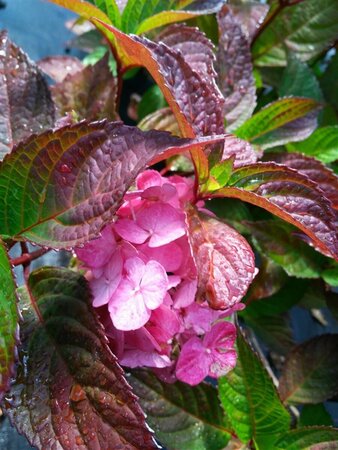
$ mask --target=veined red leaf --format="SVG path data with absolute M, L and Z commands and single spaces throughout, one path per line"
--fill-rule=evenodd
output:
M 54 124 L 54 107 L 47 84 L 38 68 L 27 56 L 23 51 L 12 43 L 9 39 L 5 30 L 0 33 L 0 145 L 0 160 L 10 151 L 15 143 L 27 137 L 33 133 L 40 132 L 45 128 L 51 128 Z
M 227 186 L 212 193 L 210 197 L 234 197 L 261 207 L 284 220 L 294 225 L 305 233 L 311 240 L 316 248 L 326 254 L 338 259 L 338 248 L 337 231 L 335 225 L 335 213 L 330 202 L 317 187 L 317 185 L 306 177 L 295 170 L 275 163 L 257 163 L 236 169 L 229 180 Z
M 254 144 L 260 145 L 263 149 L 283 144 L 283 143 L 302 140 L 309 136 L 317 126 L 317 117 L 319 105 L 315 100 L 299 97 L 287 97 L 271 103 L 259 111 L 236 130 L 235 134 L 239 137 L 248 141 Z
M 225 98 L 224 111 L 227 130 L 231 131 L 237 128 L 251 116 L 256 104 L 256 91 L 249 43 L 241 28 L 240 24 L 234 16 L 229 7 L 225 5 L 217 16 L 219 31 L 219 46 L 217 54 L 218 83 Z
M 7 155 L 0 168 L 0 234 L 12 237 L 19 240 L 24 239 L 56 248 L 66 248 L 83 243 L 97 235 L 104 224 L 112 220 L 115 212 L 121 203 L 125 192 L 131 185 L 140 171 L 144 170 L 146 166 L 177 153 L 201 148 L 205 145 L 222 142 L 223 137 L 209 137 L 192 140 L 174 137 L 164 132 L 155 131 L 143 132 L 135 127 L 126 126 L 119 122 L 111 123 L 103 121 L 90 124 L 83 122 L 73 126 L 68 126 L 32 137 L 17 146 L 10 155 Z
M 233 306 L 242 299 L 255 275 L 255 262 L 254 255 L 247 241 L 238 233 L 233 229 L 224 223 L 208 216 L 204 214 L 200 214 L 192 208 L 187 213 L 187 217 L 190 243 L 198 274 L 198 297 L 206 298 L 211 307 L 215 309 L 226 309 Z
M 263 22 L 269 10 L 269 5 L 261 3 L 257 1 L 252 1 L 243 3 L 240 1 L 235 3 L 233 1 L 229 6 L 233 15 L 241 25 L 242 30 L 250 44 L 252 40 L 258 29 Z
M 16 292 L 16 287 L 12 270 L 5 245 L 0 239 L 0 402 L 10 385 L 10 380 L 14 373 L 15 348 L 18 336 L 18 318 Z
M 294 169 L 306 176 L 312 181 L 316 182 L 319 189 L 321 189 L 324 194 L 332 203 L 334 208 L 338 210 L 338 177 L 334 172 L 319 161 L 313 158 L 297 153 L 280 153 L 276 154 L 268 154 L 270 159 Z
M 43 268 L 32 273 L 29 278 L 29 293 L 25 291 L 21 297 L 21 307 L 24 319 L 21 332 L 20 360 L 16 380 L 6 398 L 5 405 L 9 417 L 20 433 L 25 435 L 32 445 L 42 450 L 61 448 L 66 450 L 83 449 L 100 449 L 105 450 L 122 448 L 130 450 L 157 449 L 151 434 L 145 423 L 145 417 L 124 377 L 123 372 L 114 356 L 109 349 L 104 331 L 91 306 L 90 291 L 85 278 L 69 269 L 51 268 Z
M 78 120 L 86 119 L 91 121 L 106 118 L 112 120 L 118 119 L 118 115 L 116 109 L 117 85 L 117 81 L 110 71 L 108 63 L 108 53 L 94 65 L 86 67 L 76 73 L 67 75 L 64 80 L 51 87 L 52 96 L 57 109 L 58 115 L 61 119 L 65 114 L 75 111 Z
M 72 75 L 79 71 L 81 71 L 84 67 L 83 63 L 78 58 L 70 56 L 53 56 L 51 57 L 47 57 L 42 59 L 37 62 L 38 67 L 47 75 L 51 78 L 58 83 L 62 82 L 67 75 Z

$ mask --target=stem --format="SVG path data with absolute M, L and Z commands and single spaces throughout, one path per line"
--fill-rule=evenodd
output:
M 50 249 L 46 249 L 42 248 L 35 251 L 31 253 L 28 252 L 27 246 L 22 245 L 23 250 L 25 247 L 26 249 L 22 255 L 16 258 L 12 259 L 11 258 L 11 263 L 13 266 L 17 266 L 22 265 L 26 267 L 34 260 L 42 256 L 48 252 L 52 250 Z

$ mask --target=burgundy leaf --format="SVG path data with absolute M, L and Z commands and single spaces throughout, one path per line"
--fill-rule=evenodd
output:
M 269 10 L 269 5 L 261 3 L 257 1 L 253 1 L 244 3 L 240 2 L 236 4 L 232 2 L 229 6 L 233 15 L 241 25 L 242 30 L 250 44 L 258 29 L 263 22 Z
M 228 6 L 225 5 L 218 14 L 219 38 L 219 46 L 217 55 L 218 77 L 218 81 L 221 91 L 225 98 L 224 113 L 226 121 L 226 126 L 229 131 L 234 130 L 248 119 L 251 115 L 256 105 L 256 93 L 255 82 L 253 76 L 253 66 L 251 60 L 250 46 L 246 37 L 241 28 L 240 22 L 235 18 Z
M 48 128 L 54 125 L 54 108 L 48 87 L 42 75 L 37 67 L 27 56 L 23 51 L 12 43 L 9 39 L 6 32 L 2 31 L 0 34 L 0 159 L 11 150 L 13 144 L 36 132 L 41 132 L 43 128 Z
M 335 213 L 330 202 L 317 187 L 316 183 L 291 168 L 271 162 L 272 163 L 257 163 L 236 169 L 231 176 L 227 186 L 213 193 L 212 197 L 232 197 L 240 199 L 261 207 L 299 228 L 310 238 L 317 249 L 327 255 L 338 258 L 338 246 L 337 233 L 335 225 Z
M 254 255 L 247 241 L 238 233 L 226 224 L 204 214 L 199 214 L 192 208 L 187 212 L 190 243 L 198 274 L 198 287 L 197 298 L 206 298 L 212 308 L 219 309 L 226 309 L 232 307 L 242 299 L 255 275 L 255 262 Z
M 79 71 L 81 71 L 84 67 L 83 63 L 79 59 L 75 57 L 69 56 L 54 56 L 48 57 L 39 60 L 37 64 L 40 69 L 53 80 L 58 83 L 64 80 L 65 77 L 70 74 L 72 75 Z
M 57 110 L 58 116 L 62 117 L 66 114 L 74 111 L 79 119 L 96 120 L 106 118 L 113 120 L 118 118 L 116 107 L 117 85 L 116 79 L 111 73 L 108 64 L 108 54 L 93 66 L 88 66 L 72 74 L 67 75 L 63 81 L 51 87 L 52 94 Z
M 110 351 L 103 329 L 92 308 L 89 288 L 84 277 L 71 270 L 58 268 L 44 268 L 31 273 L 29 280 L 29 292 L 22 292 L 21 305 L 24 320 L 21 331 L 21 345 L 19 349 L 20 362 L 16 379 L 7 395 L 4 403 L 11 421 L 22 435 L 23 433 L 32 445 L 42 450 L 63 449 L 68 450 L 116 450 L 120 449 L 133 450 L 149 450 L 157 448 L 153 440 L 152 435 L 145 423 L 145 417 L 115 357 Z
M 317 183 L 318 187 L 322 190 L 324 194 L 332 203 L 334 208 L 338 210 L 338 178 L 332 170 L 316 159 L 297 153 L 282 153 L 274 154 L 268 153 L 267 157 L 272 160 L 297 170 L 300 173 L 307 176 L 311 180 Z
M 222 136 L 209 137 L 193 140 L 174 137 L 165 132 L 155 131 L 143 132 L 135 127 L 126 126 L 119 122 L 111 123 L 103 121 L 89 124 L 84 122 L 32 137 L 17 146 L 10 155 L 7 155 L 0 167 L 0 233 L 20 240 L 25 239 L 56 248 L 69 247 L 83 243 L 97 235 L 102 227 L 113 219 L 115 211 L 121 204 L 124 194 L 134 181 L 139 172 L 145 169 L 147 165 L 181 152 L 200 150 L 202 146 L 224 141 Z
M 247 142 L 234 136 L 229 134 L 230 135 L 226 135 L 224 142 L 224 147 L 222 157 L 222 161 L 227 159 L 232 156 L 235 156 L 234 167 L 238 167 L 256 162 L 261 153 L 257 151 Z

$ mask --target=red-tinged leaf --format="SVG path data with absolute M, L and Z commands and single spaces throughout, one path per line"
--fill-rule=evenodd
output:
M 84 0 L 47 0 L 50 2 L 71 10 L 82 17 L 89 20 L 94 17 L 107 23 L 111 23 L 109 17 L 96 6 Z
M 263 149 L 283 144 L 288 142 L 303 140 L 313 132 L 317 125 L 317 119 L 319 104 L 315 100 L 299 97 L 287 97 L 278 100 L 264 107 L 236 130 L 236 135 L 241 138 L 247 140 L 252 143 L 261 146 Z
M 17 343 L 18 323 L 18 315 L 16 301 L 16 287 L 7 251 L 4 243 L 0 239 L 0 402 L 10 385 L 10 381 L 14 374 L 15 347 Z
M 63 81 L 51 87 L 52 94 L 56 107 L 59 119 L 68 113 L 75 112 L 78 119 L 97 120 L 105 118 L 112 120 L 118 119 L 118 115 L 116 109 L 117 85 L 117 81 L 110 71 L 108 63 L 108 53 L 106 56 L 92 66 L 88 66 L 73 74 L 68 74 Z
M 300 173 L 306 176 L 311 180 L 317 183 L 318 187 L 322 190 L 324 194 L 332 203 L 334 208 L 338 210 L 338 177 L 334 172 L 319 161 L 313 158 L 297 153 L 281 153 L 277 154 L 268 154 L 270 159 L 272 159 L 277 162 L 283 164 L 296 170 Z
M 226 135 L 224 142 L 224 147 L 222 155 L 222 161 L 232 156 L 235 156 L 234 166 L 237 167 L 254 163 L 256 162 L 261 153 L 257 151 L 247 142 L 232 135 Z
M 211 307 L 217 309 L 226 309 L 233 306 L 240 301 L 246 292 L 255 275 L 255 264 L 254 255 L 247 241 L 238 233 L 233 229 L 224 223 L 203 214 L 199 214 L 192 207 L 187 213 L 189 236 L 191 246 L 198 273 L 198 298 L 206 298 Z
M 21 345 L 19 349 L 19 356 L 21 363 L 18 367 L 17 377 L 4 403 L 11 421 L 22 435 L 23 433 L 32 445 L 42 450 L 61 449 L 70 450 L 78 449 L 103 450 L 123 449 L 134 450 L 153 449 L 157 448 L 150 432 L 145 423 L 145 416 L 123 375 L 123 371 L 108 346 L 103 329 L 92 308 L 89 288 L 84 277 L 68 269 L 52 268 L 44 268 L 31 273 L 29 280 L 29 292 L 22 292 L 21 305 L 24 320 L 21 332 Z
M 286 274 L 281 267 L 263 255 L 260 255 L 261 261 L 258 273 L 250 287 L 247 294 L 246 298 L 248 303 L 253 301 L 258 300 L 269 297 L 275 294 L 285 285 L 287 278 Z
M 241 25 L 242 30 L 250 44 L 252 39 L 256 34 L 257 30 L 263 22 L 269 10 L 269 5 L 261 3 L 257 1 L 251 1 L 253 2 L 241 3 L 243 2 L 234 3 L 232 2 L 229 6 L 233 15 Z
M 113 219 L 114 213 L 121 203 L 125 192 L 131 186 L 139 172 L 145 169 L 147 165 L 154 163 L 180 152 L 189 151 L 222 141 L 223 137 L 210 137 L 193 140 L 177 138 L 166 133 L 157 131 L 143 132 L 135 127 L 126 126 L 119 122 L 111 123 L 104 121 L 90 124 L 83 122 L 73 126 L 68 126 L 32 137 L 17 146 L 10 155 L 7 155 L 0 167 L 0 234 L 12 237 L 19 240 L 27 239 L 40 244 L 58 248 L 66 248 L 83 243 L 97 235 L 102 227 Z
M 24 52 L 10 41 L 5 30 L 0 33 L 0 160 L 10 151 L 15 143 L 33 133 L 39 132 L 54 125 L 54 108 L 48 87 L 42 75 L 36 65 L 30 61 Z
M 212 193 L 211 197 L 231 197 L 240 199 L 261 207 L 284 220 L 294 225 L 301 230 L 310 238 L 317 249 L 327 255 L 338 258 L 338 246 L 337 233 L 335 225 L 335 213 L 330 202 L 317 187 L 317 185 L 306 177 L 295 170 L 275 163 L 256 163 L 235 170 L 228 182 L 228 186 Z
M 83 63 L 79 59 L 75 57 L 69 56 L 54 56 L 48 57 L 39 60 L 37 64 L 40 69 L 53 80 L 58 83 L 64 80 L 65 77 L 70 74 L 72 75 L 79 71 L 81 71 L 84 67 Z
M 219 31 L 219 46 L 217 55 L 218 77 L 218 83 L 225 98 L 224 111 L 227 130 L 231 131 L 236 129 L 250 117 L 256 105 L 256 91 L 249 43 L 241 28 L 240 22 L 234 17 L 229 7 L 226 4 L 217 15 Z
M 207 135 L 224 132 L 222 109 L 223 99 L 218 89 L 212 89 L 210 83 L 194 71 L 186 61 L 181 53 L 172 49 L 162 43 L 156 43 L 144 38 L 126 35 L 115 28 L 94 19 L 94 24 L 101 24 L 106 30 L 114 35 L 118 44 L 116 50 L 120 58 L 127 60 L 130 66 L 142 66 L 147 69 L 162 91 L 178 122 L 183 137 L 194 137 L 198 135 Z
M 175 117 L 171 110 L 168 106 L 167 108 L 163 108 L 156 111 L 146 116 L 142 121 L 138 123 L 138 127 L 142 130 L 149 131 L 153 129 L 161 131 L 167 131 L 173 134 L 173 135 L 180 136 L 179 128 Z

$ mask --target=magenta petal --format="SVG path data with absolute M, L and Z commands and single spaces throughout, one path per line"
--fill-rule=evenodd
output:
M 210 308 L 208 304 L 199 305 L 195 302 L 184 309 L 184 322 L 186 329 L 192 329 L 198 334 L 203 334 L 211 329 L 212 325 L 219 317 L 222 311 L 217 311 Z
M 235 350 L 229 350 L 225 353 L 213 352 L 211 356 L 212 360 L 209 371 L 209 376 L 216 378 L 220 377 L 225 375 L 236 366 L 237 354 Z
M 137 244 L 141 244 L 149 237 L 149 232 L 138 226 L 136 222 L 132 220 L 128 219 L 118 219 L 114 225 L 115 231 L 124 239 L 132 243 Z
M 177 289 L 177 290 L 173 298 L 174 302 L 174 307 L 177 308 L 183 308 L 188 306 L 194 302 L 197 290 L 197 279 L 193 280 L 186 280 L 181 283 Z
M 149 352 L 145 352 L 138 350 L 128 350 L 124 352 L 122 357 L 119 361 L 121 365 L 126 366 L 131 368 L 140 367 L 147 366 L 145 367 L 163 368 L 171 365 L 171 361 L 168 356 L 159 354 L 155 351 Z
M 116 290 L 121 280 L 122 274 L 122 269 L 123 263 L 120 251 L 116 251 L 115 253 L 107 265 L 104 267 L 103 274 L 99 279 L 92 280 L 90 284 L 91 286 L 94 298 L 93 303 L 93 307 L 98 307 L 108 303 L 112 297 Z
M 164 268 L 168 272 L 175 272 L 181 265 L 183 258 L 183 254 L 181 248 L 178 244 L 174 242 L 169 243 L 160 247 L 149 247 L 148 244 L 144 244 L 140 247 L 140 251 L 144 253 L 148 258 L 158 261 Z
M 78 258 L 89 268 L 98 268 L 104 266 L 108 262 L 116 248 L 116 243 L 114 235 L 111 226 L 106 226 L 101 233 L 101 237 L 90 241 L 82 248 L 76 248 L 75 252 Z
M 176 375 L 179 380 L 191 385 L 196 385 L 203 381 L 208 374 L 211 361 L 211 355 L 207 353 L 200 339 L 196 337 L 191 337 L 183 346 L 177 361 L 176 370 Z
M 236 338 L 236 327 L 231 323 L 227 321 L 222 321 L 215 324 L 209 332 L 205 334 L 203 341 L 203 345 L 211 350 L 215 349 L 219 352 L 225 352 L 229 349 L 233 348 Z
M 146 170 L 136 177 L 136 185 L 139 190 L 144 190 L 150 187 L 155 186 L 162 186 L 163 180 L 162 176 L 157 171 L 153 170 Z
M 143 275 L 140 287 L 144 302 L 147 307 L 152 310 L 158 307 L 162 304 L 167 292 L 168 286 L 168 280 L 166 272 L 161 264 L 154 260 L 150 260 L 145 267 L 144 275 Z

